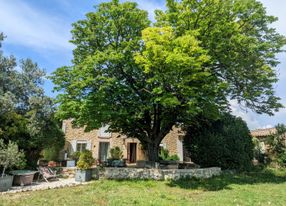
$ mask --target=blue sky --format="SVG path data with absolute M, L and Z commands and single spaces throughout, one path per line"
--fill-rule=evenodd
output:
M 0 32 L 4 32 L 7 37 L 3 45 L 5 55 L 13 54 L 18 59 L 29 58 L 38 63 L 40 67 L 45 69 L 48 75 L 60 66 L 69 65 L 72 58 L 72 53 L 73 45 L 68 42 L 71 38 L 70 32 L 72 23 L 76 21 L 84 18 L 86 13 L 94 10 L 93 6 L 103 1 L 63 0 L 0 0 Z M 236 102 L 232 102 L 233 113 L 241 117 L 247 122 L 250 129 L 271 127 L 279 123 L 286 123 L 286 109 L 282 109 L 273 116 L 261 115 L 256 114 L 250 111 L 245 111 L 240 108 Z M 281 33 L 286 35 L 286 11 L 285 13 L 286 4 L 286 0 L 261 0 L 269 14 L 279 17 L 279 21 L 272 25 Z M 280 81 L 275 86 L 275 90 L 278 96 L 282 98 L 282 103 L 286 106 L 286 95 L 285 91 L 286 81 L 286 64 L 285 53 L 277 55 L 281 63 L 276 69 L 279 74 Z M 164 9 L 164 0 L 135 0 L 139 5 L 139 7 L 148 11 L 150 19 L 154 20 L 154 15 L 153 11 L 156 9 Z M 52 92 L 52 83 L 46 80 L 45 89 L 48 96 L 55 96 Z

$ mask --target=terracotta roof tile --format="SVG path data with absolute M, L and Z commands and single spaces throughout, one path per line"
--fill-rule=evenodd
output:
M 274 128 L 268 128 L 266 129 L 259 129 L 251 131 L 251 135 L 254 137 L 264 137 L 270 135 L 274 133 L 276 133 L 276 129 Z

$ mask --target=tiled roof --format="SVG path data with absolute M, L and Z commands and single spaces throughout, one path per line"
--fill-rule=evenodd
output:
M 251 131 L 251 135 L 254 137 L 263 137 L 268 136 L 272 134 L 276 133 L 276 129 L 274 128 L 268 128 L 266 129 L 259 129 Z

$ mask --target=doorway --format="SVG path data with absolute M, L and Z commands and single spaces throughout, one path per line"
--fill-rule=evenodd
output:
M 128 162 L 131 163 L 136 163 L 137 157 L 137 143 L 129 143 L 128 145 L 128 149 L 127 154 L 128 152 L 127 156 L 128 154 Z
M 108 142 L 99 142 L 99 155 L 98 155 L 100 163 L 101 162 L 106 161 L 108 157 L 109 145 L 111 144 Z

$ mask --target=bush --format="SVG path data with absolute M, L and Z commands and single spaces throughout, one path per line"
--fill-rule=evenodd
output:
M 57 161 L 59 156 L 59 151 L 61 150 L 57 147 L 55 146 L 52 146 L 52 147 L 44 149 L 43 152 L 43 156 L 45 160 L 50 161 Z
M 170 156 L 169 155 L 168 160 L 174 161 L 178 161 L 179 159 L 178 155 L 176 154 Z
M 277 158 L 277 162 L 278 162 L 280 166 L 286 166 L 286 152 L 284 149 L 284 152 L 280 153 Z
M 123 154 L 122 150 L 118 147 L 115 147 L 110 149 L 111 159 L 115 160 L 119 160 L 123 158 Z
M 248 170 L 252 167 L 253 153 L 254 146 L 250 134 L 249 130 L 245 122 L 240 118 L 238 118 L 229 114 L 224 114 L 219 120 L 213 121 L 203 118 L 198 118 L 198 121 L 193 125 L 188 127 L 186 136 L 184 140 L 184 146 L 189 150 L 192 161 L 203 167 L 219 166 L 223 169 L 229 169 Z
M 279 124 L 275 126 L 276 129 L 276 133 L 269 135 L 268 139 L 270 147 L 269 155 L 273 164 L 277 163 L 281 166 L 285 166 L 286 162 L 286 147 L 285 143 L 286 133 L 286 126 L 283 124 Z
M 77 152 L 74 152 L 71 156 L 72 159 L 76 161 L 78 161 L 80 157 L 81 153 L 80 151 L 75 151 Z
M 92 156 L 92 152 L 88 150 L 84 150 L 86 151 L 81 152 L 79 159 L 79 161 L 77 163 L 77 168 L 83 170 L 85 170 L 91 168 L 91 167 L 95 161 L 95 160 Z
M 25 156 L 23 152 L 24 151 L 19 151 L 18 146 L 17 144 L 10 141 L 7 145 L 3 143 L 5 142 L 4 141 L 0 139 L 0 166 L 3 168 L 2 173 L 2 177 L 4 176 L 6 169 L 16 166 L 17 167 L 22 168 L 24 167 L 26 163 L 25 160 Z
M 177 154 L 171 155 L 170 157 L 169 152 L 167 149 L 163 148 L 162 148 L 160 152 L 159 157 L 161 160 L 174 161 L 180 160 L 179 159 L 179 158 Z

